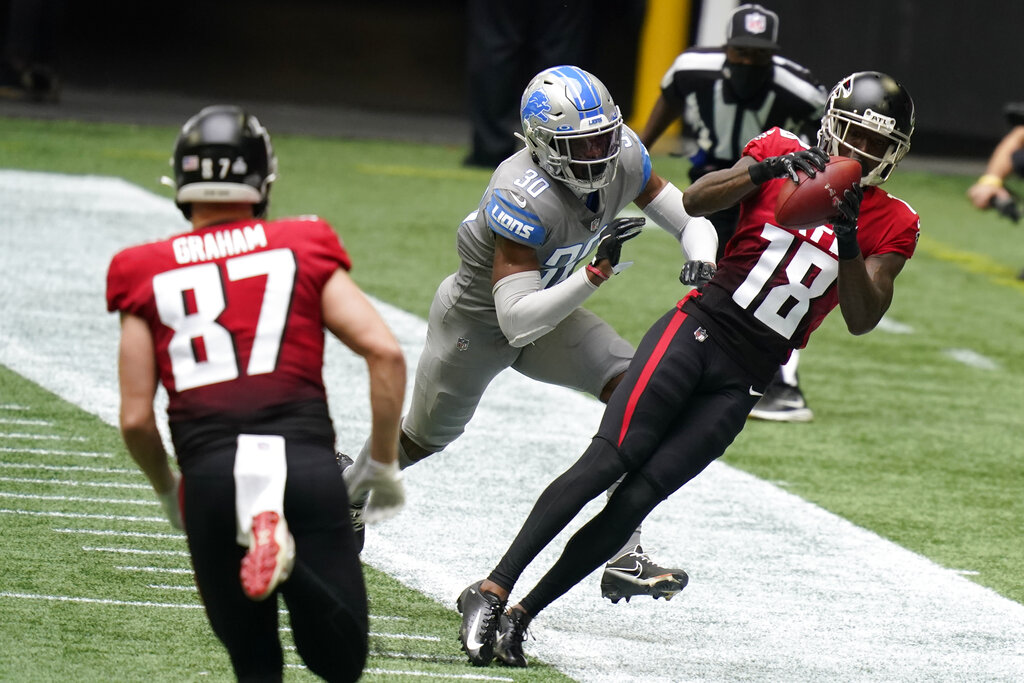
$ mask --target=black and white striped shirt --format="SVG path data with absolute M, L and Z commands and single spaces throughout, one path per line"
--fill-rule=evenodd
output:
M 740 156 L 747 142 L 760 133 L 775 126 L 798 133 L 813 144 L 828 93 L 807 69 L 779 55 L 773 55 L 773 81 L 762 93 L 746 101 L 738 102 L 723 73 L 726 59 L 724 48 L 692 48 L 679 55 L 663 77 L 661 84 L 663 96 L 670 102 L 682 106 L 683 136 L 696 143 L 692 157 L 691 179 L 695 180 L 708 172 L 732 166 Z

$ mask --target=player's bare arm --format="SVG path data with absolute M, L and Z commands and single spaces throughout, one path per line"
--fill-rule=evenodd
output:
M 840 259 L 838 286 L 840 309 L 849 331 L 855 335 L 865 334 L 873 329 L 890 306 L 893 296 L 895 279 L 901 271 L 907 260 L 904 256 L 895 253 L 877 254 L 865 259 L 861 256 L 851 259 Z
M 180 476 L 172 469 L 157 426 L 153 402 L 158 380 L 153 339 L 147 323 L 142 318 L 129 314 L 121 314 L 121 337 L 119 351 L 120 427 L 128 452 L 150 482 L 172 526 L 182 530 L 183 524 L 177 500 Z
M 694 216 L 705 216 L 737 204 L 755 192 L 758 187 L 750 178 L 749 168 L 757 162 L 749 156 L 743 156 L 732 167 L 706 174 L 689 186 L 684 192 L 684 205 L 687 212 Z
M 372 304 L 344 270 L 338 268 L 325 285 L 322 294 L 322 312 L 325 325 L 343 343 L 366 360 L 369 372 L 372 419 L 371 438 L 371 455 L 373 459 L 383 463 L 395 462 L 397 458 L 397 446 L 399 435 L 399 424 L 404 397 L 406 374 L 405 360 L 399 344 Z
M 662 93 L 658 98 L 644 127 L 639 136 L 644 146 L 650 148 L 660 137 L 674 120 L 678 119 L 682 110 L 681 106 L 672 104 Z
M 157 386 L 157 372 L 153 350 L 154 346 L 149 328 L 144 319 L 125 313 L 121 319 L 121 335 L 119 353 L 119 383 L 121 396 L 120 427 L 130 454 L 142 470 L 158 495 L 168 491 L 174 486 L 174 477 L 157 427 L 153 401 Z
M 534 270 L 540 272 L 540 266 L 536 251 L 533 247 L 515 242 L 495 233 L 495 244 L 492 274 L 492 285 L 513 274 Z
M 967 191 L 967 196 L 975 207 L 981 209 L 988 208 L 993 197 L 1004 199 L 1010 199 L 1010 193 L 1003 185 L 1004 180 L 1010 175 L 1013 169 L 1012 161 L 1013 153 L 1018 150 L 1024 148 L 1024 126 L 1016 126 L 1003 138 L 993 151 L 987 164 L 985 172 Z

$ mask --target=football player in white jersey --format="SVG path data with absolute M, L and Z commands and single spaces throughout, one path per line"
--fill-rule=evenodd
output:
M 459 268 L 439 285 L 430 311 L 426 343 L 418 368 L 410 408 L 402 423 L 400 461 L 403 468 L 443 449 L 463 433 L 490 381 L 509 366 L 534 379 L 587 392 L 606 402 L 629 364 L 635 350 L 604 321 L 580 305 L 621 268 L 619 259 L 622 243 L 638 234 L 645 218 L 615 218 L 632 201 L 647 217 L 678 239 L 688 260 L 689 285 L 711 277 L 718 239 L 711 222 L 685 214 L 680 190 L 653 172 L 649 155 L 635 133 L 624 125 L 618 108 L 602 82 L 577 66 L 558 66 L 543 71 L 530 81 L 521 100 L 524 147 L 497 167 L 480 202 L 457 229 Z M 639 594 L 669 598 L 685 586 L 685 572 L 653 566 L 633 537 L 623 551 L 625 567 L 643 566 L 642 576 L 616 571 L 612 562 L 602 581 L 602 594 L 614 600 Z M 360 468 L 367 458 L 361 453 L 350 472 Z

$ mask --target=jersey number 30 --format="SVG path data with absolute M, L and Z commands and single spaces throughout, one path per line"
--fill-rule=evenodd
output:
M 153 278 L 153 290 L 161 322 L 174 331 L 168 350 L 177 392 L 235 379 L 239 376 L 240 369 L 236 354 L 236 344 L 229 330 L 216 321 L 226 308 L 225 288 L 219 267 L 214 262 L 180 268 L 159 274 Z M 246 373 L 250 375 L 266 374 L 275 370 L 294 285 L 296 267 L 293 253 L 288 249 L 275 249 L 231 258 L 225 262 L 227 278 L 230 282 L 266 275 L 266 283 Z M 194 311 L 186 310 L 186 295 L 190 291 L 194 297 Z M 195 347 L 199 341 L 202 345 L 204 359 L 198 360 Z

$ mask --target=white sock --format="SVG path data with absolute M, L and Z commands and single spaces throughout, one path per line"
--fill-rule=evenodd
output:
M 788 385 L 794 387 L 798 385 L 797 372 L 800 354 L 799 350 L 793 350 L 789 361 L 781 367 L 781 377 L 783 382 Z

